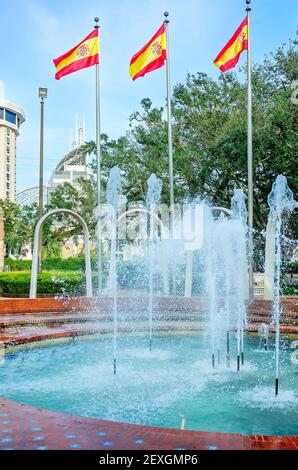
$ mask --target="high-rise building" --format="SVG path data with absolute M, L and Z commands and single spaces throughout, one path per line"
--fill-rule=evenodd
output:
M 84 151 L 85 137 L 85 118 L 79 119 L 76 115 L 76 129 L 74 137 L 70 132 L 70 150 L 59 162 L 54 169 L 50 178 L 48 186 L 49 191 L 50 191 L 59 185 L 67 182 L 76 187 L 79 178 L 90 178 L 89 159 L 89 155 Z
M 23 110 L 17 106 L 5 100 L 0 100 L 0 199 L 10 199 L 11 201 L 15 201 L 16 187 L 16 139 L 20 131 L 20 126 L 25 120 L 25 116 Z

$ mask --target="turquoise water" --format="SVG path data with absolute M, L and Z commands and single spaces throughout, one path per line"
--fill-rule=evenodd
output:
M 117 375 L 113 376 L 112 340 L 75 341 L 69 344 L 17 352 L 6 357 L 4 364 L 0 366 L 0 395 L 28 404 L 62 412 L 99 418 L 178 428 L 182 417 L 186 418 L 186 428 L 209 431 L 281 435 L 288 434 L 298 435 L 298 366 L 291 361 L 291 351 L 287 342 L 282 345 L 281 356 L 280 396 L 274 397 L 274 356 L 273 343 L 267 352 L 258 350 L 259 342 L 257 337 L 246 337 L 246 363 L 240 372 L 236 372 L 236 359 L 233 351 L 231 369 L 227 369 L 222 358 L 222 364 L 212 370 L 207 337 L 194 335 L 178 335 L 154 338 L 152 352 L 148 352 L 148 339 L 144 337 L 120 337 L 118 343 L 118 362 Z

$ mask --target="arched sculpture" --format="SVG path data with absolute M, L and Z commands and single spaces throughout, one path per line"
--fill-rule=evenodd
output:
M 91 265 L 90 252 L 89 231 L 86 223 L 82 217 L 78 214 L 71 210 L 67 209 L 55 209 L 50 211 L 43 215 L 37 224 L 35 229 L 34 242 L 33 254 L 32 261 L 32 267 L 30 289 L 30 298 L 36 298 L 37 294 L 37 286 L 38 264 L 38 258 L 40 238 L 41 229 L 44 222 L 50 217 L 54 215 L 60 214 L 64 214 L 69 215 L 79 221 L 82 227 L 84 236 L 85 269 L 86 281 L 86 293 L 88 297 L 92 297 L 92 288 Z

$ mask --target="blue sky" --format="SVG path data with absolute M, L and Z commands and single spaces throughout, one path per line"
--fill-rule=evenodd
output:
M 164 67 L 133 83 L 128 74 L 128 65 L 133 54 L 140 49 L 162 23 L 164 10 L 170 11 L 170 41 L 172 84 L 184 80 L 186 74 L 201 71 L 215 77 L 220 73 L 212 63 L 215 57 L 245 16 L 245 0 L 39 0 L 0 0 L 0 11 L 2 42 L 0 53 L 0 96 L 5 91 L 5 98 L 24 108 L 26 116 L 18 142 L 17 177 L 17 189 L 21 189 L 38 183 L 39 117 L 38 86 L 46 86 L 49 90 L 46 105 L 45 159 L 45 182 L 49 179 L 53 167 L 68 150 L 70 129 L 75 127 L 75 113 L 86 116 L 86 140 L 94 139 L 95 129 L 95 67 L 89 68 L 63 78 L 59 81 L 55 80 L 52 59 L 62 54 L 79 42 L 93 29 L 93 16 L 99 16 L 101 27 L 101 111 L 102 131 L 114 138 L 126 133 L 129 115 L 138 108 L 140 100 L 144 97 L 150 97 L 156 105 L 163 105 L 165 97 L 165 72 Z M 255 62 L 261 61 L 264 55 L 295 36 L 297 25 L 297 0 L 252 0 L 252 57 Z

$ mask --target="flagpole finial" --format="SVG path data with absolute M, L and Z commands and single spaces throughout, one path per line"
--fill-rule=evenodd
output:
M 166 11 L 164 12 L 165 22 L 168 23 L 169 23 L 169 18 L 168 20 L 169 14 L 170 13 Z
M 246 6 L 247 4 L 246 10 L 247 12 L 251 11 L 251 7 L 250 6 L 251 0 L 246 0 Z
M 98 25 L 99 21 L 99 18 L 97 17 L 94 18 L 95 23 L 94 28 L 99 28 L 99 23 Z

